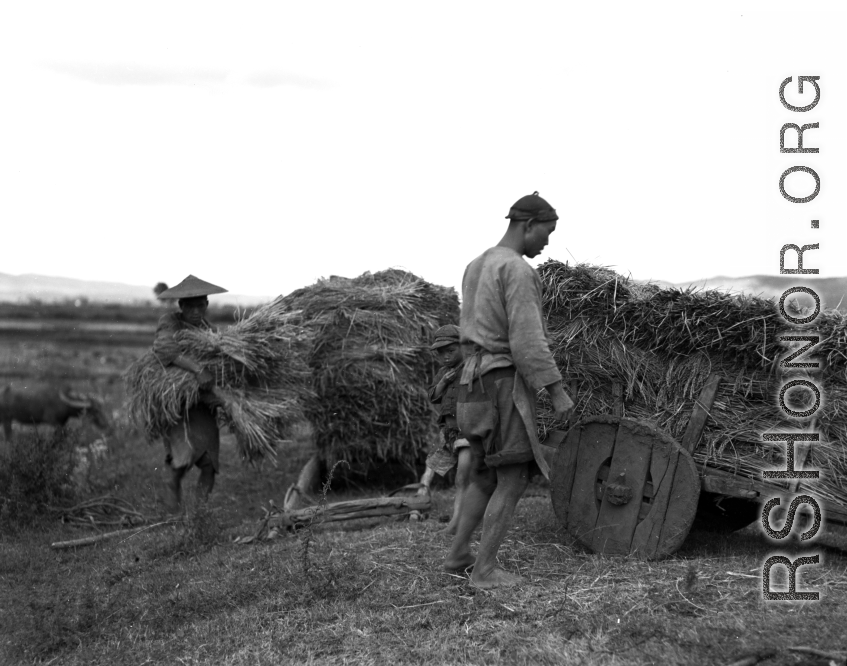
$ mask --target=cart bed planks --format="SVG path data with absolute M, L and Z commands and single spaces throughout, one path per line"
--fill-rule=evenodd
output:
M 650 476 L 650 464 L 652 456 L 652 441 L 646 433 L 619 426 L 616 433 L 609 469 L 605 484 L 597 489 L 600 496 L 600 506 L 591 546 L 595 551 L 613 554 L 627 554 L 630 550 L 642 502 L 636 500 L 644 496 L 644 488 Z
M 554 467 L 551 471 L 551 492 L 554 508 L 560 521 L 581 541 L 591 548 L 600 507 L 595 497 L 597 474 L 602 464 L 611 456 L 616 428 L 614 424 L 601 422 L 591 428 L 572 428 L 573 435 L 569 437 L 554 459 Z M 575 460 L 571 470 L 567 470 L 567 460 Z

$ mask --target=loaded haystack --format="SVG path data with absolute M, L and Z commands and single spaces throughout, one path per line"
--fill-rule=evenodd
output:
M 277 443 L 287 439 L 290 427 L 303 420 L 303 400 L 311 395 L 309 370 L 304 359 L 310 343 L 307 330 L 300 326 L 296 316 L 279 312 L 269 304 L 256 310 L 249 316 L 222 330 L 188 329 L 175 334 L 183 353 L 208 369 L 215 377 L 213 392 L 220 405 L 219 417 L 236 436 L 243 458 L 253 460 L 268 455 L 275 455 Z M 176 366 L 164 366 L 151 350 L 134 362 L 124 374 L 130 419 L 144 429 L 149 441 L 160 437 L 167 428 L 177 423 L 186 409 L 199 400 L 199 387 L 194 375 Z
M 343 473 L 365 474 L 376 464 L 384 462 L 398 463 L 412 471 L 437 433 L 426 393 L 437 369 L 429 349 L 433 331 L 443 324 L 458 322 L 458 297 L 454 289 L 434 285 L 406 271 L 390 269 L 349 279 L 336 277 L 324 279 L 279 298 L 270 306 L 276 311 L 296 316 L 310 332 L 313 346 L 308 357 L 314 393 L 305 403 L 306 416 L 313 426 L 319 458 L 330 468 L 339 460 L 346 460 L 351 468 L 338 467 Z
M 722 377 L 701 441 L 693 454 L 697 463 L 760 479 L 762 470 L 784 468 L 785 442 L 763 442 L 761 434 L 802 430 L 807 422 L 789 418 L 778 406 L 779 360 L 792 349 L 779 342 L 779 334 L 819 334 L 821 341 L 811 356 L 823 366 L 807 376 L 823 388 L 825 399 L 815 416 L 821 442 L 813 443 L 804 467 L 822 470 L 820 479 L 800 483 L 826 499 L 847 505 L 847 398 L 847 319 L 836 310 L 826 310 L 805 327 L 788 327 L 773 299 L 709 290 L 662 288 L 652 284 L 639 284 L 608 269 L 585 264 L 572 266 L 551 260 L 539 267 L 552 352 L 576 401 L 574 419 L 614 412 L 616 404 L 622 406 L 624 416 L 648 421 L 680 441 L 699 393 L 713 372 Z M 787 406 L 796 411 L 813 406 L 814 398 L 808 390 L 792 389 L 785 395 Z M 554 427 L 546 396 L 540 396 L 539 435 Z M 786 301 L 786 310 L 799 318 L 800 303 Z M 791 379 L 802 377 L 797 370 L 792 370 Z

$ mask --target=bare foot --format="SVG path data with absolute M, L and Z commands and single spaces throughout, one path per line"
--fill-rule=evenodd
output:
M 457 525 L 451 522 L 446 526 L 442 529 L 437 532 L 438 535 L 455 536 L 457 529 Z
M 471 576 L 471 581 L 474 586 L 483 589 L 490 589 L 500 587 L 509 587 L 517 585 L 525 581 L 522 577 L 505 571 L 499 568 L 495 568 L 486 574 L 479 573 L 475 571 Z
M 443 569 L 448 572 L 455 573 L 455 572 L 464 573 L 467 569 L 472 568 L 475 562 L 475 558 L 469 554 L 468 556 L 454 560 L 449 559 L 444 561 Z

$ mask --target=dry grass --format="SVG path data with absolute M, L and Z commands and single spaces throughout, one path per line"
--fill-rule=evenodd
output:
M 454 290 L 431 284 L 408 272 L 391 269 L 350 279 L 340 278 L 325 279 L 276 300 L 271 307 L 300 317 L 302 323 L 311 333 L 314 343 L 307 360 L 312 372 L 313 398 L 306 403 L 306 416 L 315 428 L 317 448 L 328 468 L 342 459 L 351 464 L 341 474 L 364 474 L 379 462 L 394 461 L 412 469 L 420 461 L 436 432 L 426 391 L 437 370 L 429 348 L 433 331 L 441 325 L 458 321 L 458 298 Z
M 501 564 L 527 578 L 520 589 L 485 592 L 473 588 L 466 577 L 439 571 L 448 541 L 436 533 L 440 523 L 384 522 L 366 531 L 314 531 L 306 575 L 301 537 L 292 535 L 257 546 L 232 546 L 218 538 L 195 546 L 178 534 L 148 534 L 114 546 L 53 555 L 29 541 L 33 556 L 24 556 L 26 545 L 0 541 L 3 565 L 0 573 L 11 596 L 26 584 L 31 592 L 14 598 L 2 613 L 7 663 L 37 659 L 65 664 L 141 664 L 145 663 L 230 664 L 323 663 L 472 664 L 726 664 L 744 652 L 775 649 L 779 657 L 765 664 L 797 664 L 787 648 L 804 644 L 831 651 L 842 649 L 839 638 L 847 613 L 844 601 L 846 560 L 836 553 L 824 553 L 824 565 L 800 571 L 800 587 L 820 589 L 825 596 L 819 603 L 779 604 L 760 600 L 760 566 L 773 547 L 752 530 L 729 538 L 694 534 L 675 557 L 658 563 L 628 558 L 605 558 L 583 551 L 559 531 L 546 497 L 536 495 L 520 502 L 514 527 L 501 552 Z M 437 491 L 435 499 L 440 511 L 449 511 L 451 494 Z

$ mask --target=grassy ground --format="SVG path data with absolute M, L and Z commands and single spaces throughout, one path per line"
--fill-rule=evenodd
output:
M 390 521 L 362 530 L 319 528 L 246 547 L 230 543 L 235 536 L 250 534 L 268 498 L 279 503 L 309 451 L 295 446 L 279 468 L 260 471 L 238 464 L 231 438 L 225 438 L 222 473 L 208 510 L 193 509 L 186 524 L 149 530 L 131 538 L 73 550 L 51 551 L 49 543 L 91 533 L 44 519 L 0 538 L 0 663 L 105 664 L 181 663 L 186 664 L 371 663 L 725 664 L 747 651 L 779 650 L 766 664 L 800 664 L 788 647 L 809 646 L 823 650 L 844 649 L 846 559 L 836 552 L 823 551 L 824 564 L 801 573 L 801 589 L 821 589 L 824 599 L 814 604 L 762 602 L 760 590 L 760 565 L 774 548 L 753 529 L 727 537 L 694 533 L 675 556 L 662 562 L 600 557 L 582 550 L 558 527 L 545 490 L 537 488 L 520 503 L 515 526 L 501 552 L 502 565 L 527 577 L 523 588 L 484 593 L 470 586 L 467 577 L 439 570 L 449 539 L 438 534 L 438 517 L 448 513 L 453 495 L 446 488 L 436 492 L 431 519 L 418 523 Z M 90 496 L 112 491 L 153 519 L 161 510 L 161 452 L 126 430 L 124 442 L 113 441 L 111 457 L 92 469 Z

